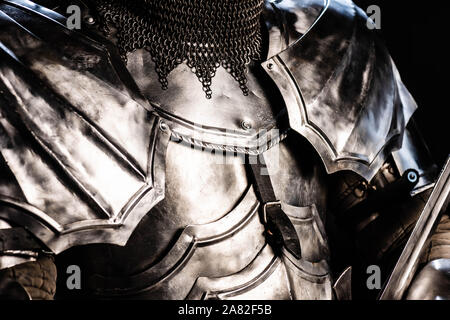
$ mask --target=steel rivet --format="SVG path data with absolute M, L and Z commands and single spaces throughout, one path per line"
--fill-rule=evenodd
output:
M 410 172 L 409 172 L 407 177 L 408 179 L 411 183 L 415 183 L 417 181 L 418 177 L 416 173 L 417 172 L 412 171 Z
M 160 121 L 159 128 L 160 126 L 161 131 L 165 132 L 169 130 L 169 126 L 163 121 Z
M 85 17 L 85 21 L 86 23 L 91 25 L 95 23 L 95 20 L 92 16 L 88 15 Z
M 244 130 L 248 130 L 252 129 L 252 125 L 250 121 L 244 120 L 241 122 L 241 126 Z

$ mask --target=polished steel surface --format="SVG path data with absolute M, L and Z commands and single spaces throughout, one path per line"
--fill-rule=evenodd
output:
M 430 262 L 418 273 L 407 293 L 406 299 L 411 300 L 450 300 L 450 259 L 439 259 Z
M 386 50 L 372 32 L 365 27 L 367 17 L 363 11 L 347 0 L 323 1 L 323 10 L 309 31 L 287 49 L 262 64 L 265 69 L 276 83 L 286 103 L 290 127 L 307 138 L 321 156 L 329 173 L 344 170 L 354 171 L 368 180 L 372 179 L 389 154 L 396 149 L 401 147 L 402 137 L 405 127 L 416 108 L 416 104 L 402 83 L 394 64 Z
M 0 219 L 0 229 L 8 229 L 12 227 L 11 224 L 4 220 Z
M 35 257 L 14 253 L 2 253 L 0 257 L 0 270 L 6 269 L 9 268 L 28 262 L 36 261 Z
M 235 90 L 235 82 L 220 68 L 213 83 L 214 98 L 206 100 L 192 72 L 182 65 L 171 73 L 169 90 L 161 91 L 148 52 L 140 50 L 130 54 L 126 67 L 112 42 L 88 27 L 80 32 L 67 30 L 63 16 L 25 0 L 0 0 L 0 192 L 0 217 L 26 227 L 55 253 L 79 251 L 90 274 L 91 295 L 98 298 L 183 299 L 333 299 L 329 248 L 325 225 L 328 212 L 328 173 L 348 169 L 370 181 L 389 155 L 403 145 L 406 153 L 397 159 L 398 166 L 415 153 L 411 138 L 402 139 L 407 124 L 416 107 L 384 48 L 363 26 L 365 15 L 348 0 L 267 1 L 265 14 L 268 29 L 267 62 L 249 67 L 249 98 Z M 263 153 L 276 196 L 295 227 L 302 249 L 301 259 L 268 244 L 261 215 L 261 204 L 254 191 L 241 155 Z M 211 150 L 237 152 L 232 158 Z
M 195 78 L 186 66 L 181 65 L 171 74 L 172 87 L 165 91 L 158 90 L 157 79 L 147 76 L 154 68 L 148 53 L 141 50 L 131 55 L 128 67 L 145 96 L 154 104 L 161 116 L 173 119 L 172 130 L 182 139 L 189 141 L 201 141 L 209 147 L 218 149 L 222 145 L 235 146 L 240 153 L 247 148 L 257 154 L 265 151 L 261 142 L 282 140 L 289 127 L 306 137 L 318 151 L 330 173 L 342 170 L 353 170 L 370 181 L 392 151 L 402 148 L 402 140 L 406 125 L 417 107 L 415 102 L 403 84 L 396 68 L 380 41 L 365 26 L 367 16 L 350 1 L 316 1 L 302 2 L 282 1 L 268 4 L 266 12 L 269 38 L 268 54 L 269 58 L 262 66 L 275 83 L 283 99 L 279 97 L 266 75 L 257 65 L 250 69 L 249 78 L 250 100 L 232 93 L 233 83 L 224 70 L 219 69 L 213 87 L 216 96 L 207 102 L 201 97 L 203 93 L 195 90 L 190 84 L 195 82 Z M 243 120 L 251 124 L 251 131 L 241 126 Z M 281 134 L 267 135 L 273 129 Z M 247 104 L 245 110 L 240 107 L 243 103 Z M 330 29 L 331 24 L 339 26 Z
M 269 246 L 266 246 L 257 257 L 256 259 L 243 270 L 235 274 L 221 278 L 203 277 L 198 278 L 187 298 L 189 299 L 240 300 L 268 299 L 277 300 L 288 300 L 293 298 L 286 282 L 287 275 L 285 268 L 279 258 L 275 256 Z
M 334 292 L 337 300 L 352 300 L 352 268 L 351 266 L 347 268 L 346 268 L 338 278 L 334 284 L 333 287 Z
M 332 279 L 329 273 L 329 266 L 327 260 L 330 258 L 327 240 L 325 233 L 325 228 L 315 206 L 305 207 L 299 207 L 287 205 L 282 203 L 283 210 L 291 220 L 297 232 L 302 250 L 302 259 L 296 258 L 283 247 L 283 260 L 285 264 L 293 299 L 302 300 L 332 300 Z
M 303 149 L 305 155 L 312 150 L 303 146 L 299 138 L 289 137 L 279 145 L 283 151 L 278 156 L 275 147 L 265 154 L 272 180 L 276 182 L 275 191 L 283 203 L 284 208 L 298 230 L 304 251 L 304 257 L 299 261 L 285 253 L 281 266 L 270 268 L 262 279 L 278 279 L 286 272 L 285 281 L 275 283 L 257 280 L 260 274 L 246 271 L 264 269 L 277 257 L 269 247 L 265 249 L 271 256 L 267 265 L 255 264 L 251 261 L 267 261 L 258 259 L 266 242 L 258 202 L 246 176 L 244 167 L 238 158 L 223 164 L 214 164 L 213 158 L 218 157 L 206 152 L 201 152 L 172 141 L 168 144 L 166 171 L 166 198 L 147 215 L 124 248 L 100 248 L 81 253 L 96 276 L 91 280 L 94 297 L 149 299 L 199 297 L 202 293 L 190 293 L 190 289 L 196 282 L 196 278 L 203 278 L 200 288 L 196 289 L 215 297 L 217 286 L 225 293 L 235 287 L 227 284 L 228 279 L 239 279 L 240 294 L 225 294 L 227 298 L 243 298 L 243 294 L 264 297 L 278 297 L 290 287 L 291 296 L 300 299 L 331 299 L 331 282 L 328 263 L 328 249 L 322 217 L 326 209 L 325 172 L 321 169 L 320 160 L 295 156 L 293 150 Z M 252 285 L 246 286 L 254 280 L 256 284 L 273 288 L 274 292 L 261 291 Z M 290 184 L 296 192 L 284 188 L 285 184 Z M 106 250 L 108 259 L 98 258 Z M 222 284 L 214 282 L 209 286 L 212 277 Z
M 204 99 L 204 92 L 196 90 L 197 80 L 188 67 L 180 64 L 171 74 L 169 78 L 171 84 L 167 90 L 161 91 L 158 78 L 147 76 L 153 73 L 154 65 L 148 52 L 144 50 L 138 50 L 128 56 L 128 68 L 142 91 L 161 116 L 172 120 L 171 129 L 178 138 L 204 146 L 229 151 L 234 149 L 241 153 L 259 154 L 266 150 L 264 144 L 272 142 L 274 146 L 283 139 L 288 128 L 285 105 L 277 89 L 261 66 L 255 65 L 251 67 L 247 76 L 248 80 L 249 96 L 245 97 L 236 93 L 234 80 L 230 78 L 228 73 L 223 68 L 218 69 L 212 85 L 214 94 L 210 100 Z M 269 40 L 267 56 L 271 56 L 285 49 L 307 31 L 317 17 L 321 10 L 321 1 L 267 1 L 264 15 L 268 29 Z M 244 121 L 248 126 L 241 126 Z
M 414 121 L 411 121 L 410 125 L 405 132 L 401 149 L 392 153 L 393 160 L 400 175 L 402 175 L 408 170 L 414 169 L 419 175 L 419 180 L 414 189 L 412 190 L 411 195 L 413 196 L 433 187 L 439 170 L 432 160 L 429 152 L 420 134 L 414 125 Z
M 139 50 L 129 55 L 128 69 L 135 79 L 142 92 L 146 96 L 160 116 L 166 119 L 175 136 L 189 142 L 196 142 L 214 149 L 224 148 L 229 151 L 235 149 L 241 153 L 249 153 L 258 154 L 265 151 L 264 144 L 273 141 L 277 143 L 283 138 L 283 134 L 288 130 L 283 101 L 265 73 L 259 66 L 253 67 L 248 75 L 249 97 L 237 94 L 235 80 L 222 68 L 218 69 L 212 85 L 214 94 L 210 100 L 204 99 L 204 92 L 198 89 L 197 78 L 185 64 L 181 65 L 171 73 L 169 79 L 171 84 L 167 90 L 161 91 L 158 78 L 147 76 L 154 71 L 154 65 L 148 52 L 144 50 Z
M 1 183 L 9 186 L 0 197 L 0 201 L 5 209 L 0 212 L 1 216 L 28 228 L 56 254 L 72 246 L 98 242 L 124 245 L 140 220 L 164 195 L 164 160 L 169 133 L 160 130 L 158 117 L 152 114 L 150 105 L 143 99 L 116 53 L 108 43 L 100 44 L 87 36 L 71 32 L 53 19 L 63 20 L 55 13 L 45 16 L 48 11 L 27 1 L 0 2 L 0 71 L 1 109 L 0 128 L 2 141 L 1 156 L 2 166 L 13 178 Z
M 255 299 L 331 299 L 331 280 L 327 263 L 328 254 L 323 225 L 315 207 L 300 208 L 283 204 L 284 208 L 301 236 L 301 242 L 304 249 L 304 256 L 299 261 L 285 251 L 282 258 L 278 257 L 266 243 L 263 226 L 260 222 L 259 203 L 251 187 L 235 208 L 221 218 L 208 223 L 187 226 L 162 259 L 139 272 L 119 277 L 97 275 L 91 279 L 94 296 L 112 298 L 117 297 L 131 299 Z
M 265 17 L 269 32 L 269 39 L 270 45 L 268 51 L 268 57 L 273 57 L 286 49 L 307 33 L 317 19 L 320 15 L 326 2 L 322 0 L 304 0 L 300 1 L 284 0 L 271 0 L 266 2 L 266 8 Z
M 236 273 L 246 267 L 258 254 L 265 244 L 264 229 L 259 220 L 258 213 L 259 203 L 251 188 L 237 206 L 223 217 L 215 221 L 211 218 L 209 223 L 203 223 L 199 220 L 198 224 L 187 226 L 168 252 L 161 260 L 151 267 L 131 276 L 119 277 L 95 277 L 93 281 L 96 293 L 102 296 L 118 295 L 122 297 L 131 296 L 139 294 L 139 298 L 157 298 L 182 299 L 186 297 L 196 280 L 200 275 L 215 277 Z M 246 243 L 247 250 L 242 250 L 241 243 Z

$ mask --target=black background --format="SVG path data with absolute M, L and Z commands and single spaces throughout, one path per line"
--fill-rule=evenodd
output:
M 381 34 L 401 74 L 403 81 L 419 105 L 419 110 L 415 117 L 434 158 L 441 165 L 445 161 L 450 150 L 447 110 L 449 106 L 449 100 L 450 90 L 447 79 L 448 75 L 448 56 L 446 44 L 449 40 L 445 17 L 446 12 L 443 6 L 444 1 L 374 0 L 355 0 L 354 2 L 365 11 L 371 5 L 378 5 L 381 10 Z

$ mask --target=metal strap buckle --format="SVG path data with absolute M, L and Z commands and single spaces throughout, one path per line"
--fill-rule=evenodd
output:
M 268 223 L 267 214 L 267 207 L 270 207 L 277 206 L 281 208 L 281 201 L 276 201 L 272 202 L 268 202 L 263 205 L 263 220 L 266 225 Z

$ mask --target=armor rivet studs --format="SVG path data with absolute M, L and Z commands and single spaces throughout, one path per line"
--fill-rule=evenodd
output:
M 415 183 L 417 181 L 418 177 L 417 173 L 413 171 L 409 172 L 407 177 L 408 179 L 411 183 Z
M 169 127 L 165 122 L 161 120 L 159 124 L 160 130 L 164 132 L 167 132 L 169 129 Z
M 272 63 L 268 63 L 267 66 L 268 70 L 272 70 L 274 68 L 274 64 Z
M 94 24 L 95 22 L 95 20 L 92 16 L 88 15 L 85 17 L 85 22 L 90 25 Z
M 242 130 L 243 129 L 247 131 L 252 129 L 252 125 L 250 121 L 246 120 L 243 120 L 241 123 Z

